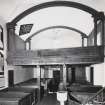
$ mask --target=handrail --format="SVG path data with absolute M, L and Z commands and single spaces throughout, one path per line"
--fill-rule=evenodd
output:
M 91 101 L 98 95 L 102 92 L 103 92 L 103 91 L 105 88 L 104 86 L 103 88 L 98 91 L 94 96 L 90 97 L 85 101 L 83 105 L 85 105 L 90 101 Z

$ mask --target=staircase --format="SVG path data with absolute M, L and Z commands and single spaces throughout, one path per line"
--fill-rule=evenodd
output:
M 95 95 L 91 97 L 82 104 L 85 105 L 105 105 L 105 87 L 102 88 L 102 89 L 98 91 Z

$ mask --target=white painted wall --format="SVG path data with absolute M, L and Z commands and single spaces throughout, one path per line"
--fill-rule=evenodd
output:
M 4 86 L 5 86 L 5 79 L 4 78 L 0 78 L 0 88 Z
M 45 77 L 45 78 L 53 78 L 53 70 L 51 70 L 49 69 L 49 70 L 45 70 L 43 68 L 41 68 L 41 78 L 44 78 Z M 34 78 L 38 78 L 40 76 L 40 72 L 37 70 L 37 68 L 34 68 L 34 72 L 33 75 L 34 75 Z M 47 71 L 47 72 L 46 71 Z M 45 72 L 46 72 L 46 73 Z
M 94 69 L 94 85 L 100 85 L 105 86 L 105 83 L 104 78 L 105 80 L 104 73 L 105 72 L 104 67 L 105 63 L 101 63 L 103 64 L 97 64 L 93 65 Z
M 14 82 L 15 84 L 21 82 L 28 80 L 32 78 L 33 78 L 33 68 L 32 67 L 28 68 L 16 67 L 16 69 L 14 71 Z
M 23 82 L 32 78 L 34 78 L 34 74 L 33 67 L 29 67 L 15 66 L 8 66 L 8 70 L 14 70 L 14 84 L 16 84 L 20 82 Z

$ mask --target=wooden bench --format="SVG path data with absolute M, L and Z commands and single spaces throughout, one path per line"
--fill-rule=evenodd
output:
M 31 98 L 29 93 L 15 92 L 0 92 L 0 105 L 31 105 L 31 101 L 30 98 Z
M 38 87 L 35 83 L 35 85 L 30 83 L 26 83 L 25 85 L 24 83 L 22 84 L 16 85 L 15 87 L 28 89 L 34 89 L 34 99 L 36 104 L 38 102 L 39 92 L 39 85 Z
M 9 87 L 11 88 L 7 88 L 1 91 L 4 92 L 17 92 L 15 93 L 19 92 L 26 93 L 30 93 L 31 97 L 31 101 L 34 105 L 36 103 L 35 96 L 36 93 L 34 89 L 27 88 L 15 87 Z

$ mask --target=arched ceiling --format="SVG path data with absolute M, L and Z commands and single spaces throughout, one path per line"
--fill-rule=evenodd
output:
M 2 16 L 6 21 L 10 21 L 19 14 L 25 10 L 26 10 L 31 7 L 44 2 L 51 1 L 53 0 L 0 0 L 0 16 Z M 69 0 L 67 1 L 72 1 L 81 3 L 91 7 L 95 9 L 100 11 L 104 11 L 105 13 L 105 0 Z
M 92 14 L 90 14 L 86 12 L 75 8 L 70 7 L 66 7 L 60 6 L 62 7 L 53 7 L 45 8 L 41 10 L 34 12 L 28 15 L 22 19 L 17 23 L 16 30 L 16 34 L 19 35 L 19 33 L 20 25 L 25 24 L 34 24 L 32 29 L 30 33 L 25 35 L 21 36 L 24 40 L 25 37 L 25 39 L 34 33 L 46 27 L 54 26 L 58 25 L 58 26 L 60 25 L 65 26 L 72 27 L 83 32 L 84 33 L 88 35 L 91 31 L 92 30 L 94 25 L 93 23 L 93 19 L 91 15 Z
M 67 29 L 57 28 L 59 29 L 55 28 L 54 30 L 50 29 L 50 30 L 43 31 L 43 32 L 38 34 L 38 35 L 33 36 L 33 38 L 31 40 L 31 48 L 32 50 L 39 49 L 49 49 L 64 48 L 77 47 L 81 47 L 82 45 L 82 41 L 81 36 L 80 34 L 76 32 L 71 30 L 71 31 Z
M 34 25 L 30 34 L 28 34 L 29 36 L 26 35 L 22 36 L 23 38 L 24 39 L 28 37 L 37 31 L 41 29 L 49 26 L 49 24 L 47 24 L 52 22 L 53 24 L 50 25 L 57 25 L 55 24 L 56 22 L 58 26 L 59 25 L 63 25 L 71 27 L 76 28 L 81 31 L 82 31 L 86 34 L 89 34 L 90 32 L 93 28 L 93 20 L 89 14 L 85 14 L 82 10 L 82 12 L 78 11 L 75 9 L 73 9 L 73 11 L 77 12 L 79 14 L 74 14 L 74 12 L 72 13 L 71 14 L 67 12 L 67 6 L 64 11 L 64 15 L 62 17 L 62 10 L 59 12 L 59 10 L 53 10 L 57 12 L 55 13 L 56 12 L 51 13 L 52 9 L 51 9 L 48 11 L 43 12 L 45 9 L 42 10 L 36 14 L 33 13 L 29 15 L 28 19 L 28 21 L 26 16 L 24 19 L 24 23 L 23 20 L 19 21 L 16 28 L 16 32 L 18 35 L 19 29 L 21 24 L 27 24 L 27 22 L 33 23 Z M 12 20 L 18 15 L 29 8 L 39 4 L 42 3 L 49 1 L 54 1 L 52 0 L 1 0 L 0 3 L 0 15 L 6 22 L 10 22 Z M 69 1 L 78 2 L 91 7 L 99 11 L 104 11 L 105 13 L 105 0 L 66 0 Z M 47 16 L 48 18 L 47 13 L 44 12 L 49 12 L 49 18 L 50 19 L 46 18 Z M 57 21 L 53 21 L 51 20 L 52 16 L 54 20 L 57 19 Z M 75 23 L 72 23 L 73 18 L 75 21 Z M 46 19 L 48 23 L 45 23 L 45 21 Z M 54 15 L 57 14 L 59 13 L 59 15 Z M 71 12 L 72 12 L 72 9 L 71 8 Z M 58 23 L 62 23 L 63 24 L 60 24 Z M 42 12 L 41 14 L 39 13 Z M 81 25 L 79 24 L 82 23 Z M 53 0 L 55 1 L 57 0 Z M 70 15 L 72 14 L 72 16 Z M 69 19 L 69 23 L 68 21 Z M 38 16 L 35 16 L 36 15 Z M 29 18 L 30 17 L 32 18 Z M 63 20 L 65 21 L 62 21 Z M 72 32 L 71 33 L 72 35 Z

